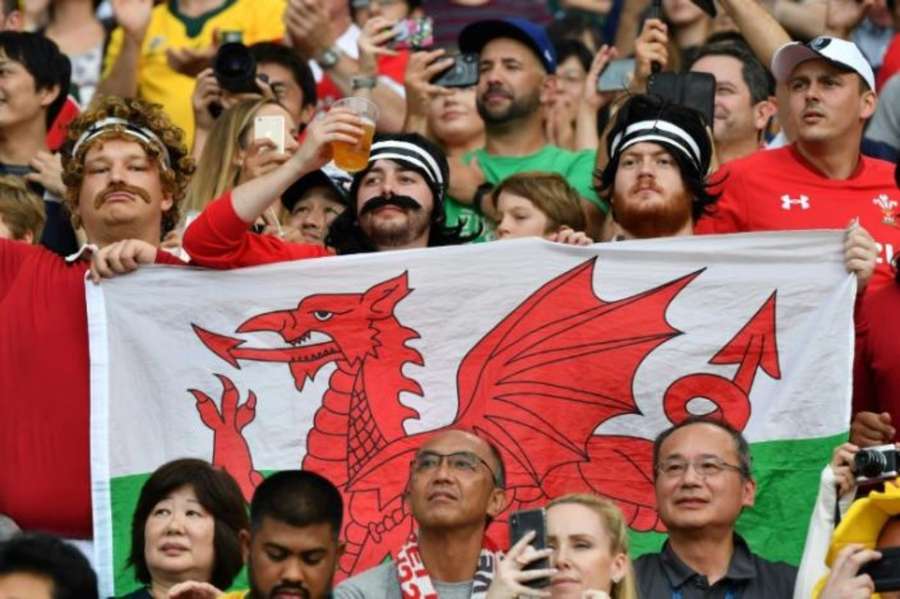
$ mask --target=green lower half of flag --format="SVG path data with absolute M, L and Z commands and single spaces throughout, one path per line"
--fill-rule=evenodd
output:
M 748 542 L 753 551 L 770 560 L 798 564 L 802 555 L 807 527 L 819 485 L 820 472 L 830 460 L 833 448 L 846 440 L 847 434 L 832 437 L 798 440 L 765 442 L 752 444 L 753 473 L 758 483 L 755 506 L 743 513 L 737 524 L 738 531 Z M 137 589 L 141 584 L 135 580 L 133 570 L 126 566 L 131 546 L 131 518 L 142 486 L 149 476 L 149 473 L 114 478 L 111 482 L 114 570 L 116 595 L 122 595 Z M 633 557 L 659 550 L 665 538 L 665 534 L 632 532 L 631 537 L 631 553 Z M 246 572 L 242 572 L 236 580 L 232 588 L 247 588 Z

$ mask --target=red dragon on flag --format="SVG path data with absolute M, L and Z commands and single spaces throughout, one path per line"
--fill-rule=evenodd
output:
M 640 413 L 634 398 L 633 379 L 643 360 L 661 345 L 682 333 L 669 324 L 665 314 L 674 298 L 703 272 L 698 271 L 630 297 L 606 303 L 593 292 L 594 258 L 545 283 L 482 338 L 464 357 L 457 371 L 458 407 L 451 428 L 464 428 L 490 439 L 501 451 L 507 469 L 508 510 L 539 505 L 564 492 L 589 491 L 614 499 L 635 531 L 664 530 L 655 508 L 652 478 L 652 443 L 648 438 L 595 434 L 597 427 L 615 416 Z M 403 423 L 420 415 L 399 400 L 402 392 L 423 396 L 422 386 L 402 372 L 405 364 L 425 365 L 422 355 L 407 344 L 420 335 L 397 320 L 394 308 L 411 293 L 406 272 L 359 293 L 317 294 L 303 298 L 294 309 L 269 312 L 252 317 L 237 327 L 237 334 L 264 331 L 279 334 L 286 345 L 275 348 L 244 347 L 245 341 L 192 326 L 202 342 L 219 357 L 239 370 L 241 361 L 286 363 L 299 391 L 329 362 L 336 365 L 309 432 L 302 467 L 325 475 L 341 489 L 347 506 L 343 534 L 348 546 L 339 568 L 345 576 L 380 563 L 390 549 L 401 546 L 412 530 L 412 519 L 404 502 L 408 465 L 416 449 L 436 430 L 408 435 Z M 775 292 L 722 349 L 710 359 L 711 364 L 738 365 L 733 379 L 707 373 L 688 374 L 669 384 L 662 401 L 666 417 L 674 423 L 687 418 L 689 401 L 702 396 L 715 405 L 713 414 L 742 431 L 750 416 L 750 390 L 760 367 L 772 378 L 780 378 L 775 326 L 776 299 Z M 214 432 L 213 462 L 233 474 L 248 499 L 261 479 L 241 430 L 255 418 L 256 398 L 252 391 L 241 405 L 239 391 L 228 377 L 217 374 L 223 386 L 221 408 L 204 392 L 191 388 L 202 422 Z

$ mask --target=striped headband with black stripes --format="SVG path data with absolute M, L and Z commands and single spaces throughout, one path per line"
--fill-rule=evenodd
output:
M 407 142 L 394 140 L 384 140 L 372 144 L 369 160 L 369 164 L 381 159 L 388 159 L 414 166 L 421 171 L 429 178 L 430 182 L 443 188 L 445 182 L 439 166 L 434 157 L 426 150 L 415 144 Z
M 645 120 L 630 125 L 623 131 L 616 135 L 610 147 L 610 159 L 614 159 L 622 151 L 633 145 L 642 142 L 662 142 L 680 151 L 696 168 L 698 172 L 702 173 L 706 170 L 702 167 L 702 157 L 700 149 L 697 143 L 689 133 L 680 127 L 668 121 L 658 120 Z

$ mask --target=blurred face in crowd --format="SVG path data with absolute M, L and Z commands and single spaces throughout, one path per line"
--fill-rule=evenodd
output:
M 214 563 L 214 518 L 199 502 L 192 487 L 186 484 L 173 491 L 152 508 L 144 526 L 145 532 L 144 550 L 147 567 L 153 579 L 209 581 Z
M 303 92 L 299 84 L 295 79 L 290 69 L 280 64 L 271 62 L 262 62 L 257 65 L 257 73 L 266 75 L 277 100 L 286 108 L 295 124 L 308 124 L 316 109 L 313 105 L 303 106 L 304 97 Z
M 428 127 L 437 139 L 446 147 L 464 146 L 483 139 L 484 133 L 484 122 L 478 112 L 476 105 L 476 87 L 466 88 L 451 88 L 449 95 L 436 95 L 429 101 L 428 112 Z
M 89 240 L 95 243 L 108 243 L 129 237 L 143 239 L 160 239 L 161 215 L 173 206 L 172 196 L 164 190 L 160 175 L 160 166 L 157 160 L 150 157 L 141 144 L 128 138 L 113 138 L 94 141 L 84 154 L 84 175 L 78 195 L 78 212 Z
M 292 209 L 288 224 L 300 231 L 305 242 L 322 245 L 332 222 L 345 210 L 345 206 L 337 197 L 334 191 L 325 187 L 314 187 L 306 192 L 296 203 Z
M 408 3 L 404 0 L 370 0 L 369 5 L 370 17 L 379 16 L 394 21 L 404 19 L 412 16 Z
M 361 180 L 357 192 L 357 211 L 360 228 L 377 247 L 403 246 L 424 238 L 426 242 L 434 206 L 433 194 L 425 179 L 420 173 L 393 160 L 382 159 L 376 161 Z
M 557 84 L 556 97 L 565 100 L 571 109 L 577 108 L 583 96 L 584 86 L 587 74 L 581 62 L 575 55 L 569 57 L 557 66 Z
M 52 103 L 59 93 L 59 87 L 55 86 L 42 90 L 37 90 L 34 77 L 29 73 L 23 64 L 7 57 L 4 51 L 0 48 L 0 129 L 6 128 L 38 121 L 43 125 L 45 121 L 44 111 Z
M 736 468 L 740 463 L 735 443 L 728 432 L 712 424 L 698 423 L 686 426 L 675 431 L 661 444 L 659 455 L 659 469 L 656 475 L 655 488 L 657 505 L 661 519 L 665 523 L 671 534 L 695 532 L 702 529 L 731 530 L 743 508 L 754 505 L 756 485 L 751 479 L 744 479 Z M 720 461 L 733 467 L 725 467 L 716 473 L 703 473 L 693 464 L 696 460 Z M 686 462 L 690 465 L 680 473 L 673 475 L 666 473 L 667 464 Z
M 801 143 L 850 142 L 861 133 L 865 120 L 873 115 L 876 105 L 875 94 L 866 88 L 856 73 L 843 71 L 823 59 L 814 59 L 799 63 L 788 80 L 789 108 L 798 139 Z
M 536 207 L 530 199 L 503 190 L 497 200 L 498 222 L 496 232 L 498 239 L 510 239 L 526 237 L 542 236 L 546 234 L 549 223 L 547 215 Z
M 337 534 L 327 522 L 300 527 L 296 527 L 273 518 L 265 516 L 259 528 L 250 533 L 245 531 L 241 533 L 251 592 L 250 596 L 256 599 L 274 599 L 280 597 L 303 597 L 307 599 L 324 599 L 331 590 L 332 581 L 338 560 L 344 548 L 337 542 Z
M 600 514 L 590 507 L 576 503 L 562 503 L 551 506 L 547 511 L 548 547 L 553 548 L 552 562 L 559 572 L 551 580 L 551 595 L 553 599 L 580 598 L 589 590 L 611 592 L 613 578 L 621 579 L 627 571 L 628 558 L 623 552 L 613 553 L 613 541 Z
M 673 235 L 691 222 L 691 198 L 684 185 L 680 169 L 674 157 L 661 145 L 650 142 L 639 142 L 621 152 L 613 187 L 612 207 L 615 221 L 634 236 L 644 238 L 659 237 Z
M 478 111 L 487 126 L 506 124 L 538 113 L 543 101 L 548 100 L 555 89 L 555 79 L 546 73 L 539 59 L 530 48 L 521 42 L 508 38 L 497 38 L 487 43 L 481 51 L 479 64 L 480 78 L 477 87 L 477 103 Z
M 770 113 L 765 109 L 767 102 L 753 104 L 750 90 L 744 79 L 742 72 L 742 63 L 736 57 L 725 55 L 709 55 L 696 60 L 690 71 L 713 74 L 716 79 L 716 87 L 714 105 L 714 138 L 717 144 L 731 144 L 747 140 L 755 141 L 759 139 L 760 133 L 765 127 Z
M 15 10 L 7 12 L 0 10 L 0 30 L 11 31 L 21 31 L 23 27 L 23 19 L 22 14 L 19 10 Z
M 414 517 L 422 529 L 460 529 L 468 527 L 477 529 L 485 525 L 487 516 L 496 516 L 505 506 L 504 491 L 495 485 L 494 475 L 500 468 L 484 440 L 466 432 L 452 430 L 435 435 L 421 447 L 411 465 L 408 500 Z
M 0 575 L 0 599 L 55 599 L 55 586 L 52 578 L 29 572 L 14 572 Z
M 706 18 L 705 13 L 695 4 L 690 0 L 662 0 L 663 11 L 669 22 L 676 28 L 694 24 Z

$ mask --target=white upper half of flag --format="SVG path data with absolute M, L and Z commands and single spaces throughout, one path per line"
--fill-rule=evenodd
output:
M 421 354 L 425 365 L 405 363 L 402 373 L 422 385 L 423 397 L 404 392 L 400 400 L 420 413 L 404 425 L 409 435 L 452 423 L 458 408 L 457 369 L 469 350 L 542 286 L 594 257 L 593 292 L 605 303 L 647 292 L 679 278 L 698 273 L 672 300 L 665 312 L 666 322 L 679 332 L 648 353 L 635 372 L 632 389 L 639 413 L 616 416 L 601 424 L 597 432 L 651 438 L 669 425 L 660 400 L 670 385 L 685 374 L 708 373 L 729 379 L 737 377 L 738 365 L 709 363 L 776 292 L 777 343 L 781 375 L 777 380 L 758 369 L 753 376 L 750 419 L 744 431 L 750 442 L 827 436 L 847 431 L 850 412 L 854 278 L 844 270 L 842 231 L 811 231 L 674 238 L 572 247 L 534 239 L 298 261 L 224 272 L 168 267 L 143 267 L 135 274 L 88 286 L 92 359 L 103 357 L 92 369 L 92 402 L 105 393 L 109 404 L 109 476 L 149 472 L 165 461 L 182 456 L 210 456 L 213 433 L 201 423 L 190 388 L 202 391 L 218 402 L 222 388 L 215 373 L 233 380 L 243 402 L 251 389 L 257 398 L 256 418 L 244 431 L 258 469 L 296 468 L 304 454 L 306 433 L 319 406 L 335 365 L 326 366 L 298 392 L 287 364 L 244 360 L 236 369 L 200 342 L 191 325 L 244 341 L 246 347 L 285 348 L 285 340 L 272 331 L 236 333 L 237 326 L 260 313 L 294 309 L 302 299 L 317 294 L 358 294 L 406 272 L 410 294 L 397 303 L 394 316 L 420 336 L 406 343 Z M 692 400 L 691 412 L 709 411 L 706 399 Z

